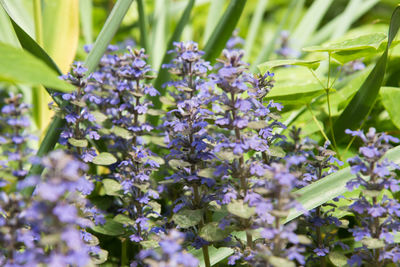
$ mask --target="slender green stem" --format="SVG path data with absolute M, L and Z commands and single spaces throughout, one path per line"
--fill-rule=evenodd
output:
M 325 133 L 323 127 L 321 126 L 313 112 L 311 107 L 310 104 L 307 104 L 307 107 L 311 114 L 314 121 L 318 127 L 320 129 L 321 133 L 326 140 L 327 141 L 329 141 L 329 139 Z
M 121 266 L 126 266 L 128 262 L 127 253 L 127 239 L 125 238 L 121 240 Z
M 333 127 L 332 115 L 331 114 L 330 102 L 329 93 L 330 89 L 328 87 L 326 90 L 327 102 L 329 118 L 330 129 L 331 133 L 333 146 L 338 156 L 339 160 L 342 160 L 336 143 Z
M 43 46 L 43 34 L 42 29 L 43 31 L 42 22 L 42 15 L 41 4 L 41 0 L 34 0 L 33 5 L 34 13 L 34 17 L 35 31 L 36 39 L 37 43 L 41 46 Z

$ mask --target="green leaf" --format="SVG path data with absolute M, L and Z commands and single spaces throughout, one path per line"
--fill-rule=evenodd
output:
M 307 83 L 299 84 L 293 83 L 277 85 L 270 91 L 266 97 L 266 99 L 272 99 L 277 102 L 283 103 L 284 104 L 301 105 L 310 103 L 312 99 L 320 95 L 324 94 L 324 88 L 318 83 Z
M 400 101 L 400 88 L 396 87 L 382 87 L 380 91 L 381 99 L 382 103 L 389 114 L 389 116 L 394 125 L 399 129 L 400 129 L 400 109 L 399 105 Z
M 44 63 L 29 53 L 17 48 L 4 44 L 0 43 L 0 62 L 3 62 L 0 65 L 0 80 L 12 83 L 25 83 L 33 85 L 42 85 L 53 88 L 59 91 L 68 92 L 75 90 L 73 86 L 60 79 L 58 74 Z
M 3 8 L 0 8 L 0 42 L 8 44 L 16 47 L 20 46 L 17 38 L 13 30 L 12 25 L 8 16 L 6 12 Z
M 175 169 L 179 169 L 187 167 L 190 167 L 191 165 L 190 163 L 182 160 L 174 159 L 172 159 L 168 161 L 169 166 L 170 166 Z
M 192 227 L 197 225 L 201 222 L 203 214 L 203 210 L 199 209 L 195 210 L 183 209 L 185 210 L 181 210 L 177 213 L 172 216 L 172 220 L 180 227 L 183 228 L 187 228 Z
M 70 138 L 68 139 L 68 143 L 69 143 L 73 146 L 77 147 L 84 148 L 88 146 L 88 141 L 85 139 L 81 139 Z
M 227 210 L 232 214 L 245 219 L 249 219 L 251 216 L 255 214 L 255 208 L 253 207 L 249 207 L 248 204 L 244 203 L 243 200 L 232 200 L 227 206 Z
M 206 169 L 202 169 L 196 173 L 200 176 L 208 178 L 210 178 L 214 177 L 214 172 L 217 170 L 214 168 L 204 168 Z
M 92 230 L 95 232 L 106 235 L 111 236 L 119 236 L 124 234 L 125 232 L 124 225 L 112 219 L 107 219 L 105 224 L 103 225 L 99 225 L 92 227 Z
M 347 265 L 347 262 L 348 258 L 341 252 L 335 251 L 331 251 L 328 256 L 329 258 L 329 259 L 333 265 L 338 267 L 342 267 Z
M 129 225 L 133 226 L 137 223 L 128 216 L 123 214 L 118 214 L 112 219 L 115 221 L 127 226 Z
M 281 147 L 277 146 L 270 146 L 266 152 L 269 156 L 279 157 L 283 157 L 287 154 L 285 152 Z
M 252 121 L 248 123 L 247 127 L 253 129 L 257 130 L 265 128 L 269 125 L 268 124 L 266 121 Z
M 376 51 L 380 47 L 381 43 L 386 39 L 386 35 L 383 33 L 371 33 L 373 34 L 368 34 L 355 37 L 340 41 L 330 42 L 325 44 L 321 46 L 317 46 L 307 47 L 302 50 L 310 52 L 328 52 L 347 51 L 374 48 Z
M 94 158 L 92 162 L 93 163 L 97 165 L 105 165 L 105 166 L 113 164 L 117 162 L 117 159 L 110 153 L 106 152 L 102 152 Z
M 107 261 L 108 255 L 108 251 L 103 249 L 100 249 L 100 252 L 92 257 L 93 259 L 93 263 L 97 265 L 99 265 Z
M 296 191 L 299 196 L 297 200 L 302 206 L 306 210 L 310 210 L 315 208 L 347 192 L 346 186 L 347 182 L 356 177 L 350 173 L 350 166 L 343 169 L 329 175 L 303 188 Z M 384 157 L 391 161 L 397 164 L 400 164 L 400 145 L 387 151 Z M 290 211 L 290 212 L 284 223 L 287 223 L 294 219 L 303 214 L 304 211 L 294 209 Z
M 214 30 L 207 42 L 204 48 L 204 59 L 207 61 L 214 62 L 217 57 L 218 57 L 225 46 L 227 42 L 231 36 L 241 15 L 247 0 L 233 0 L 229 2 L 229 5 Z
M 230 231 L 229 227 L 226 227 L 223 231 L 219 226 L 219 222 L 211 222 L 202 227 L 200 231 L 199 232 L 199 236 L 207 241 L 211 242 L 215 242 L 220 241 L 226 238 L 228 235 Z
M 160 66 L 157 77 L 154 82 L 154 87 L 158 89 L 162 97 L 157 96 L 158 97 L 150 97 L 153 104 L 154 109 L 161 109 L 162 105 L 161 99 L 166 93 L 166 89 L 161 86 L 168 81 L 169 77 L 169 73 L 167 69 L 162 67 L 162 65 L 167 63 L 172 60 L 173 56 L 172 54 L 165 53 Z M 173 42 L 179 41 L 185 26 L 189 22 L 191 12 L 193 8 L 195 0 L 190 0 L 187 5 L 172 35 L 168 41 L 167 47 L 167 51 L 173 49 Z M 158 121 L 158 117 L 154 116 L 155 117 L 146 117 L 153 125 L 156 125 Z
M 382 240 L 375 238 L 365 238 L 360 242 L 368 248 L 371 249 L 379 249 L 385 247 L 385 242 Z
M 388 43 L 385 51 L 378 61 L 374 68 L 350 102 L 334 124 L 334 134 L 337 141 L 345 137 L 344 131 L 349 128 L 352 129 L 359 126 L 361 122 L 365 117 L 374 104 L 383 80 L 386 69 L 389 48 L 399 29 L 400 25 L 400 6 L 397 6 L 392 15 L 391 21 L 389 26 Z
M 103 179 L 102 182 L 104 190 L 106 195 L 115 196 L 121 196 L 121 192 L 122 188 L 121 184 L 115 180 L 111 179 Z
M 285 258 L 282 258 L 274 256 L 269 256 L 268 259 L 269 263 L 273 266 L 281 266 L 290 267 L 294 267 L 296 266 L 294 262 L 289 260 Z
M 234 253 L 234 250 L 230 248 L 226 247 L 216 248 L 213 246 L 209 246 L 208 249 L 209 250 L 210 262 L 211 266 L 215 265 L 219 262 L 225 259 L 229 256 Z M 190 253 L 196 257 L 199 261 L 199 267 L 205 267 L 205 264 L 201 249 L 193 249 L 188 252 Z
M 274 60 L 265 62 L 257 66 L 262 74 L 273 69 L 274 68 L 282 66 L 289 66 L 287 65 L 296 66 L 303 66 L 314 70 L 318 68 L 321 60 L 311 60 L 291 59 L 284 59 L 280 60 Z
M 125 129 L 118 126 L 114 126 L 110 131 L 116 135 L 122 138 L 127 139 L 131 139 L 133 137 L 132 133 Z
M 207 19 L 205 27 L 204 35 L 203 36 L 203 40 L 208 40 L 213 30 L 217 24 L 222 14 L 223 8 L 224 10 L 225 1 L 210 1 L 210 6 L 209 4 Z

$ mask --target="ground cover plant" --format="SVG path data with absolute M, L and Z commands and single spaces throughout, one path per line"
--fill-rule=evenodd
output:
M 396 266 L 400 264 L 399 141 L 399 49 L 397 35 L 400 25 L 400 8 L 395 1 L 362 0 L 340 1 L 324 0 L 260 1 L 144 1 L 140 0 L 96 1 L 87 0 L 55 1 L 0 0 L 0 239 L 0 266 L 346 266 Z

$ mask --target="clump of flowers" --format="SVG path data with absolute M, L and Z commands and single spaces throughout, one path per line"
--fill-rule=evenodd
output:
M 356 241 L 360 241 L 362 246 L 355 249 L 355 252 L 348 261 L 348 264 L 352 266 L 360 266 L 364 263 L 369 263 L 375 266 L 386 266 L 390 263 L 396 263 L 400 262 L 400 248 L 394 241 L 394 233 L 400 231 L 400 224 L 398 218 L 400 215 L 400 203 L 390 195 L 400 191 L 399 182 L 396 178 L 396 171 L 400 169 L 398 165 L 387 159 L 382 159 L 386 151 L 391 147 L 390 143 L 399 143 L 398 139 L 384 133 L 376 133 L 375 128 L 370 128 L 368 132 L 346 130 L 346 133 L 360 138 L 364 145 L 359 148 L 359 155 L 349 159 L 348 161 L 351 166 L 351 171 L 356 177 L 347 183 L 347 187 L 350 191 L 359 188 L 360 192 L 360 197 L 355 199 L 349 208 L 356 218 L 358 223 L 348 230 L 352 233 Z
M 0 227 L 2 234 L 0 240 L 4 255 L 0 260 L 2 266 L 35 266 L 41 264 L 52 266 L 86 266 L 92 261 L 92 257 L 100 252 L 98 247 L 90 246 L 89 242 L 95 239 L 83 229 L 93 226 L 89 218 L 92 214 L 85 214 L 84 210 L 87 205 L 87 201 L 79 191 L 84 192 L 93 188 L 84 177 L 85 165 L 79 161 L 59 150 L 53 152 L 47 157 L 43 159 L 42 163 L 46 169 L 46 173 L 42 179 L 35 176 L 30 176 L 24 181 L 18 183 L 17 189 L 21 190 L 27 186 L 37 185 L 32 198 L 23 196 L 19 191 L 6 195 L 2 192 L 1 197 L 0 216 Z

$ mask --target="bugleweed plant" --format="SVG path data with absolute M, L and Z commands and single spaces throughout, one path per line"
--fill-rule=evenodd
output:
M 368 12 L 378 1 L 350 0 L 332 13 L 329 9 L 334 0 L 289 1 L 288 5 L 261 0 L 256 4 L 240 0 L 230 1 L 220 19 L 215 20 L 224 1 L 211 1 L 204 40 L 198 36 L 203 30 L 191 13 L 202 14 L 201 4 L 193 0 L 175 2 L 177 9 L 171 9 L 166 1 L 137 1 L 137 15 L 128 11 L 133 0 L 118 0 L 94 44 L 85 10 L 91 10 L 92 1 L 80 0 L 81 20 L 86 46 L 71 58 L 68 49 L 57 51 L 52 48 L 68 46 L 61 38 L 50 38 L 52 17 L 56 26 L 74 25 L 77 1 L 34 1 L 34 35 L 24 23 L 12 1 L 0 1 L 0 31 L 10 26 L 13 32 L 9 37 L 0 36 L 0 249 L 0 266 L 12 267 L 49 266 L 149 266 L 153 267 L 240 266 L 292 267 L 297 266 L 396 266 L 400 264 L 400 225 L 399 180 L 400 166 L 399 133 L 398 99 L 399 95 L 397 32 L 400 27 L 400 7 L 394 9 L 387 36 L 375 25 L 362 29 L 356 25 L 359 17 L 370 18 Z M 281 10 L 271 30 L 257 36 L 258 30 L 274 17 L 272 10 Z M 109 45 L 119 27 L 118 40 L 126 40 L 128 28 L 134 39 L 115 45 Z M 61 21 L 53 15 L 71 11 L 71 21 Z M 127 12 L 139 20 L 132 25 L 122 20 Z M 74 42 L 73 29 L 57 29 Z M 54 116 L 45 132 L 46 119 L 50 109 Z M 20 81 L 36 87 L 30 95 Z M 177 20 L 169 16 L 178 9 L 183 13 Z M 170 24 L 176 26 L 170 35 L 163 32 Z M 17 42 L 25 51 L 2 42 Z M 17 85 L 3 91 L 3 82 Z M 51 96 L 49 106 L 37 105 Z M 355 33 L 344 34 L 353 26 Z M 135 35 L 137 26 L 140 38 Z

